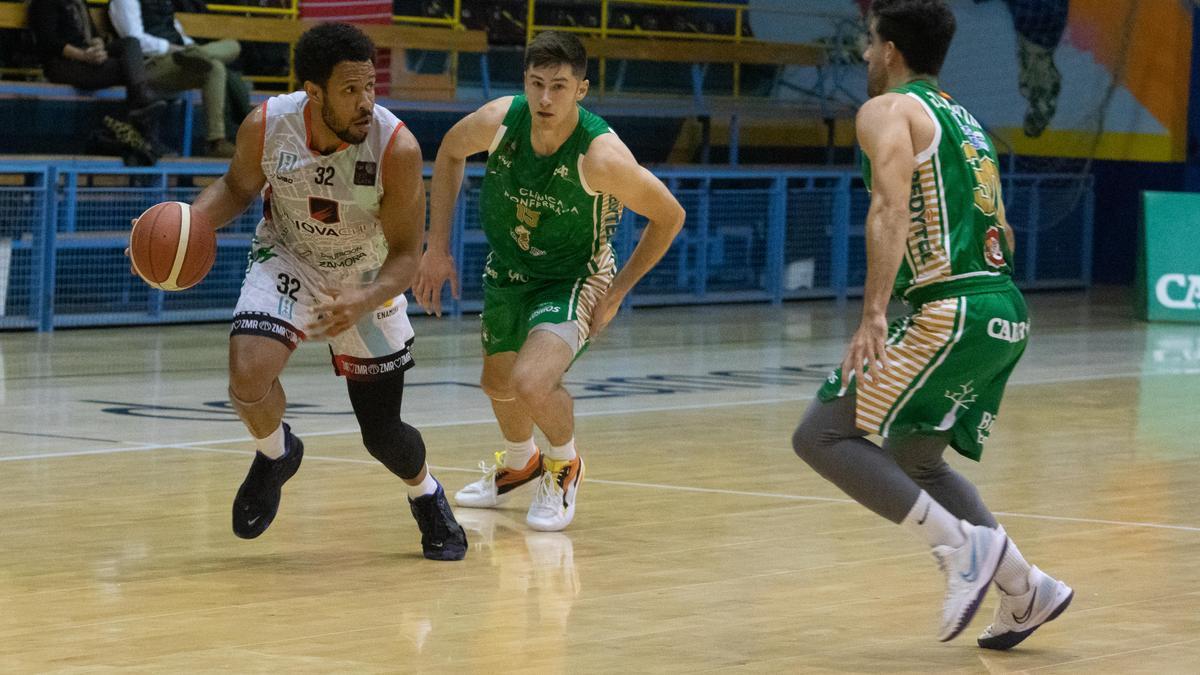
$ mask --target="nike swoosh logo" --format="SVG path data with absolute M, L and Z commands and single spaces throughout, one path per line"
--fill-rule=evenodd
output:
M 1014 614 L 1012 616 L 1015 622 L 1019 624 L 1026 622 L 1029 619 L 1037 597 L 1037 588 L 1035 588 L 1033 594 L 1025 611 L 1021 616 Z
M 917 522 L 918 525 L 923 525 L 929 513 L 931 505 L 927 503 L 926 508 L 921 518 Z
M 256 517 L 247 521 L 248 526 L 252 526 L 262 517 L 260 516 L 256 516 Z
M 432 542 L 431 545 L 435 548 L 443 548 L 444 544 L 444 542 Z
M 976 579 L 978 575 L 977 560 L 977 554 L 978 548 L 977 543 L 977 539 L 973 538 L 971 543 L 972 545 L 971 551 L 972 555 L 970 568 L 968 572 L 964 573 L 960 573 L 960 577 L 965 581 L 972 584 Z

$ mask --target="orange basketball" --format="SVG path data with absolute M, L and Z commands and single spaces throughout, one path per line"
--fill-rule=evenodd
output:
M 136 220 L 131 231 L 129 249 L 134 271 L 152 287 L 169 291 L 183 290 L 200 282 L 213 266 L 216 253 L 216 237 L 214 229 L 193 211 L 189 204 L 180 202 L 164 202 L 151 207 Z

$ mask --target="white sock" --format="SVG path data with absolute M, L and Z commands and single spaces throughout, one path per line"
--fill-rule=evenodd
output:
M 558 461 L 567 461 L 575 459 L 577 455 L 574 436 L 568 442 L 561 446 L 551 446 L 550 450 L 546 455 L 551 459 Z
M 505 453 L 504 465 L 509 468 L 516 469 L 521 469 L 525 467 L 536 452 L 537 451 L 533 435 L 525 441 L 515 442 L 505 440 Z
M 270 459 L 279 459 L 286 453 L 284 428 L 283 430 L 282 422 L 277 429 L 265 438 L 255 440 L 256 449 Z
M 994 580 L 1001 590 L 1010 595 L 1021 595 L 1029 591 L 1028 578 L 1031 567 L 1018 550 L 1014 542 L 1010 538 L 1007 548 L 995 575 Z
M 432 494 L 436 491 L 438 484 L 436 480 L 428 470 L 426 470 L 426 476 L 420 484 L 414 485 L 406 485 L 407 492 L 410 499 L 415 499 Z
M 956 548 L 964 543 L 966 539 L 960 528 L 959 520 L 931 497 L 926 491 L 921 490 L 915 503 L 901 525 L 931 546 L 947 545 Z

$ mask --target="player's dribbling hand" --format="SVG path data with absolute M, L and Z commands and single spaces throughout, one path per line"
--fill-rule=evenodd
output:
M 133 265 L 132 259 L 130 253 L 130 249 L 127 245 L 124 250 L 124 254 L 127 259 L 129 259 L 129 271 L 132 276 L 138 276 L 138 275 Z M 131 220 L 131 228 L 136 225 L 138 220 L 136 217 Z
M 852 339 L 846 355 L 841 365 L 842 385 L 839 395 L 845 392 L 854 377 L 858 382 L 872 381 L 874 373 L 882 372 L 890 366 L 885 347 L 887 339 L 887 322 L 885 316 L 873 317 L 864 317 Z
M 588 336 L 589 340 L 593 340 L 603 332 L 619 311 L 623 297 L 610 291 L 605 293 L 598 301 L 593 309 Z
M 441 290 L 447 280 L 451 283 L 452 298 L 459 299 L 458 281 L 454 259 L 450 255 L 427 251 L 422 256 L 415 281 L 412 287 L 414 297 L 424 310 L 427 315 L 431 313 L 441 317 Z
M 350 287 L 346 288 L 321 285 L 319 293 L 327 299 L 317 301 L 312 308 L 316 319 L 305 326 L 305 331 L 312 337 L 334 337 L 353 326 L 364 313 L 371 308 L 369 304 L 370 297 L 366 289 Z

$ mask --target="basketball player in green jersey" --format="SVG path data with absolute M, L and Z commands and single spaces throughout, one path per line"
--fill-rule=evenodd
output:
M 426 310 L 440 315 L 440 291 L 448 279 L 457 297 L 455 264 L 449 253 L 450 226 L 468 155 L 489 152 L 481 194 L 481 221 L 491 249 L 485 267 L 482 337 L 485 354 L 481 384 L 491 401 L 506 447 L 482 478 L 456 493 L 458 506 L 493 507 L 519 487 L 533 483 L 537 487 L 525 520 L 532 529 L 562 531 L 572 520 L 585 467 L 575 448 L 573 402 L 561 381 L 571 363 L 613 318 L 626 295 L 665 253 L 682 226 L 685 212 L 665 186 L 638 162 L 605 121 L 579 106 L 588 89 L 585 51 L 576 36 L 560 32 L 544 32 L 529 44 L 525 54 L 524 95 L 496 99 L 464 118 L 447 133 L 438 152 L 431 189 L 430 232 L 413 294 Z M 618 274 L 610 239 L 624 205 L 649 219 L 639 243 Z M 544 458 L 533 442 L 534 424 L 543 431 L 550 445 Z
M 792 437 L 795 452 L 815 470 L 872 511 L 903 526 L 928 544 L 948 580 L 938 639 L 951 640 L 967 626 L 993 579 L 1002 597 L 993 621 L 977 642 L 984 648 L 1009 649 L 1065 610 L 1074 592 L 1067 586 L 1028 564 L 981 500 L 974 486 L 948 466 L 942 455 L 947 444 L 966 457 L 978 460 L 995 422 L 1005 384 L 1025 348 L 1029 325 L 1024 299 L 1010 280 L 1013 234 L 1004 215 L 995 149 L 975 118 L 938 87 L 936 79 L 954 32 L 954 16 L 942 0 L 875 0 L 868 15 L 869 42 L 865 52 L 870 100 L 861 107 L 855 127 L 866 158 L 864 174 L 872 196 L 866 224 L 867 270 L 863 315 L 840 369 L 833 371 Z M 911 313 L 889 325 L 885 316 L 890 293 L 910 304 Z M 869 433 L 883 437 L 882 448 L 864 438 Z

